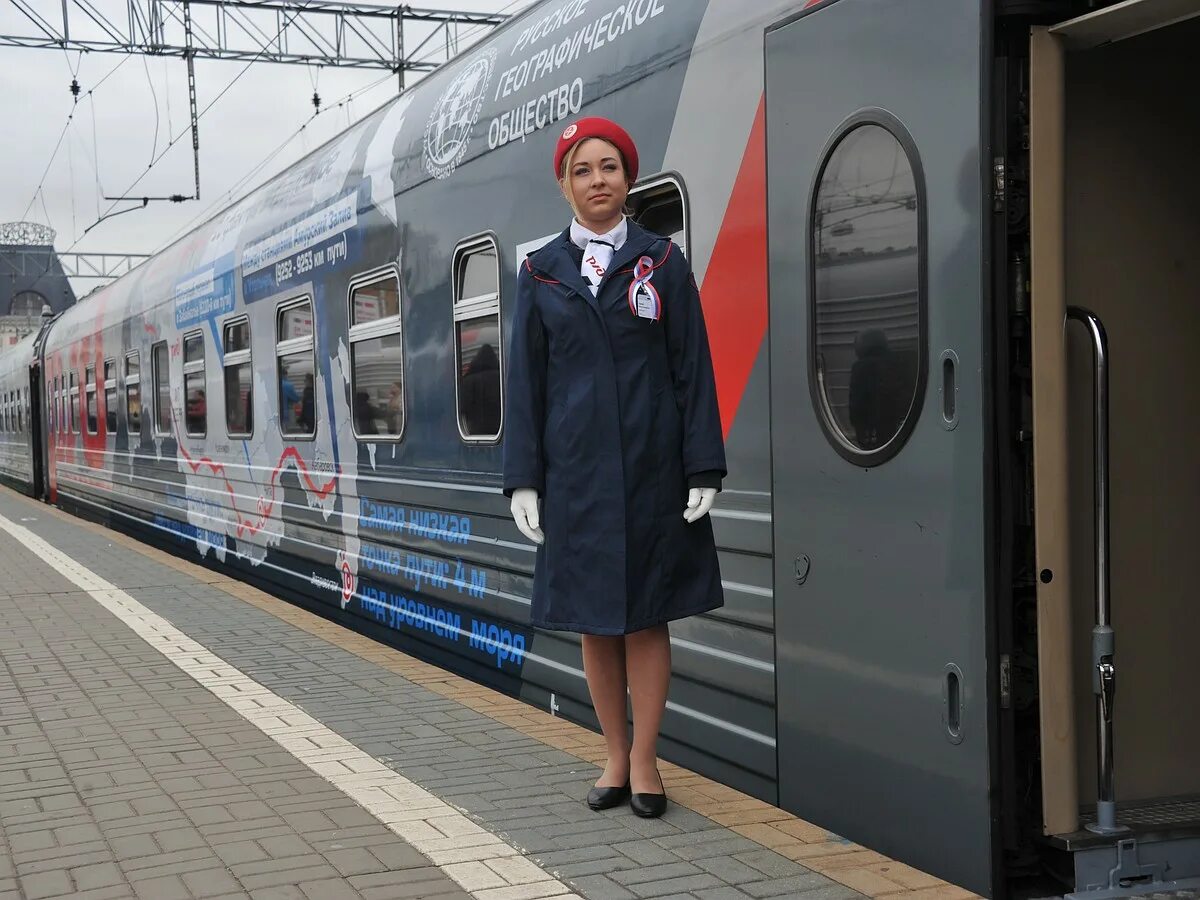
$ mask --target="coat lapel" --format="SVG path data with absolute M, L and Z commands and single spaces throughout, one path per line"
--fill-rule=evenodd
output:
M 559 282 L 581 296 L 595 308 L 597 305 L 588 285 L 567 248 L 570 243 L 569 228 L 543 249 L 529 257 L 532 267 Z

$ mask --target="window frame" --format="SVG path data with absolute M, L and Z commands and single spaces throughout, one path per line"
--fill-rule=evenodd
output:
M 679 247 L 686 258 L 690 245 L 691 231 L 690 201 L 684 180 L 677 171 L 667 170 L 645 178 L 634 185 L 629 192 L 627 204 L 635 213 L 629 217 L 636 222 L 637 218 L 636 202 L 638 197 L 645 194 L 654 194 L 669 185 L 674 187 L 680 198 L 683 217 L 683 242 Z
M 83 413 L 83 429 L 86 434 L 94 436 L 99 434 L 99 406 L 96 376 L 96 368 L 94 362 L 92 364 L 85 366 Z M 90 404 L 94 404 L 96 412 L 95 419 L 96 429 L 92 430 L 89 426 L 89 420 Z
M 163 346 L 166 350 L 166 363 L 162 374 L 167 378 L 166 382 L 168 390 L 168 410 L 173 413 L 170 401 L 169 388 L 170 351 L 167 340 L 161 340 L 151 344 L 150 350 L 153 393 L 152 414 L 152 432 L 155 437 L 170 437 L 172 433 L 169 422 L 167 429 L 163 430 L 159 415 L 160 411 L 159 406 L 159 368 L 156 351 L 156 347 Z
M 105 415 L 106 433 L 115 434 L 119 426 L 119 415 L 117 391 L 117 364 L 115 358 L 111 357 L 103 360 L 104 380 L 103 385 L 105 401 Z M 109 397 L 111 392 L 112 399 L 111 407 Z
M 184 410 L 184 434 L 190 438 L 203 438 L 207 437 L 208 407 L 207 401 L 208 393 L 208 387 L 206 377 L 206 349 L 203 329 L 196 329 L 185 333 L 181 336 L 182 346 L 181 350 L 182 360 L 182 382 Z M 200 374 L 206 401 L 203 431 L 195 432 L 191 430 L 187 409 L 188 397 L 188 375 Z M 200 360 L 187 361 L 187 348 L 189 340 L 198 340 L 200 347 Z
M 503 269 L 499 241 L 494 231 L 488 230 L 464 238 L 456 244 L 451 261 L 451 339 L 454 351 L 455 420 L 460 439 L 465 443 L 475 445 L 499 444 L 504 433 L 505 415 L 505 377 L 504 328 L 501 302 Z M 466 435 L 463 430 L 461 414 L 461 343 L 458 337 L 458 327 L 460 322 L 492 315 L 497 316 L 497 355 L 499 360 L 500 400 L 500 416 L 497 432 L 493 435 Z M 496 290 L 494 295 L 482 295 L 469 301 L 465 306 L 460 304 L 458 271 L 461 261 L 472 253 L 481 250 L 489 245 L 496 256 Z
M 350 372 L 351 424 L 356 439 L 370 443 L 381 442 L 399 443 L 406 435 L 408 418 L 407 411 L 408 376 L 404 346 L 404 299 L 401 276 L 398 266 L 392 264 L 361 274 L 351 281 L 347 291 L 347 317 Z M 356 342 L 390 336 L 395 334 L 400 336 L 400 367 L 402 380 L 401 403 L 401 425 L 399 433 L 394 435 L 362 435 L 358 433 L 354 408 L 355 388 L 355 373 L 353 349 Z M 356 289 L 384 280 L 389 277 L 394 278 L 397 290 L 398 306 L 397 315 L 363 324 L 353 324 L 353 297 Z
M 317 397 L 317 344 L 316 339 L 317 325 L 315 307 L 311 295 L 304 294 L 276 304 L 275 313 L 275 352 L 276 366 L 275 375 L 276 396 L 278 415 L 276 421 L 280 436 L 286 441 L 315 441 L 319 430 L 319 421 Z M 282 387 L 280 365 L 280 359 L 306 350 L 312 355 L 314 391 L 313 429 L 311 433 L 285 433 L 282 428 L 283 416 Z M 313 325 L 311 336 L 280 340 L 280 327 L 283 314 L 288 310 L 305 305 L 309 307 Z
M 805 234 L 808 336 L 808 386 L 817 419 L 826 438 L 837 453 L 848 462 L 860 468 L 872 468 L 891 460 L 907 445 L 924 409 L 928 377 L 927 257 L 928 253 L 927 191 L 922 162 L 915 142 L 902 122 L 889 112 L 878 108 L 866 108 L 855 112 L 838 125 L 822 149 L 810 192 L 806 211 Z M 913 175 L 917 218 L 917 374 L 907 412 L 901 426 L 887 443 L 871 451 L 863 451 L 849 442 L 838 425 L 816 366 L 817 354 L 815 223 L 815 211 L 823 174 L 835 151 L 851 132 L 861 127 L 874 125 L 890 133 L 904 151 Z
M 141 381 L 140 350 L 135 349 L 124 353 L 124 367 L 122 380 L 124 389 L 125 423 L 127 435 L 135 433 L 130 430 L 129 397 L 131 388 L 136 388 L 138 396 L 139 416 L 138 427 L 136 433 L 140 436 L 144 419 L 144 404 L 142 400 Z M 130 359 L 136 359 L 138 368 L 137 374 L 129 375 L 129 363 Z
M 69 410 L 70 434 L 75 435 L 80 434 L 80 390 L 78 385 L 76 372 L 72 370 L 68 374 L 68 382 L 67 403 Z
M 223 401 L 225 408 L 225 421 L 227 437 L 243 440 L 253 438 L 255 405 L 252 398 L 253 387 L 252 330 L 248 315 L 243 314 L 228 318 L 221 323 L 222 367 L 222 381 Z M 248 363 L 251 373 L 251 413 L 248 430 L 244 432 L 235 432 L 230 430 L 228 401 L 228 371 L 230 367 Z M 227 347 L 227 330 L 232 326 L 245 323 L 247 338 L 247 346 L 245 350 L 229 351 Z

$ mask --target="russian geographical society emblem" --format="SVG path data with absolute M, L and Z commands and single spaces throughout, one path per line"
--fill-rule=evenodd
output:
M 430 174 L 439 179 L 448 177 L 466 154 L 494 68 L 497 54 L 495 48 L 488 48 L 460 71 L 435 103 L 426 127 L 424 139 L 424 163 Z

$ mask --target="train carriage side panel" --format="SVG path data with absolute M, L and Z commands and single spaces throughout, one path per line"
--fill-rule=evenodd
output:
M 400 98 L 386 105 L 117 282 L 65 313 L 47 344 L 46 377 L 57 389 L 51 480 L 59 504 L 195 555 L 446 665 L 583 720 L 591 717 L 575 638 L 531 631 L 527 623 L 533 552 L 514 527 L 499 488 L 500 442 L 462 436 L 456 322 L 472 324 L 475 349 L 491 340 L 501 359 L 519 251 L 560 230 L 568 217 L 546 162 L 563 123 L 587 113 L 625 121 L 639 142 L 647 181 L 666 173 L 679 185 L 687 214 L 682 238 L 700 283 L 714 349 L 731 471 L 715 517 L 727 602 L 723 610 L 675 625 L 675 680 L 663 736 L 671 756 L 770 800 L 776 797 L 765 322 L 761 35 L 767 21 L 799 3 L 774 2 L 751 24 L 732 2 L 556 0 L 535 7 Z M 498 297 L 456 317 L 455 253 L 467 239 L 496 253 Z M 396 361 L 404 431 L 393 440 L 359 412 L 357 389 L 370 357 L 380 379 Z M 249 394 L 253 425 L 248 434 L 227 424 L 227 406 Z M 102 377 L 106 361 L 117 369 L 112 391 Z M 107 408 L 115 394 L 118 416 L 110 429 Z M 133 387 L 141 423 L 132 423 Z

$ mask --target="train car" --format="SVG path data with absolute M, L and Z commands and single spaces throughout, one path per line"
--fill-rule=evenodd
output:
M 662 754 L 855 840 L 991 897 L 1055 889 L 1160 889 L 1200 870 L 1200 769 L 1200 682 L 1188 666 L 1196 639 L 1186 548 L 1198 489 L 1189 454 L 1196 403 L 1195 188 L 1186 168 L 1200 148 L 1195 117 L 1173 115 L 1170 100 L 1197 80 L 1186 51 L 1200 33 L 1193 2 L 785 0 L 546 0 L 53 323 L 3 377 L 18 392 L 22 364 L 37 376 L 46 499 L 245 578 L 337 620 L 562 715 L 594 725 L 575 637 L 528 626 L 534 549 L 513 526 L 500 487 L 505 353 L 519 263 L 567 222 L 548 164 L 555 140 L 581 114 L 614 117 L 636 137 L 644 174 L 631 196 L 632 216 L 681 245 L 702 291 L 730 469 L 713 515 L 726 601 L 721 610 L 672 624 L 674 672 Z M 1123 734 L 1115 805 L 1113 730 Z M 1113 700 L 1119 659 L 1130 685 Z
M 31 399 L 31 370 L 35 357 L 36 334 L 26 337 L 0 354 L 0 482 L 32 496 L 35 492 L 35 469 L 34 448 L 40 428 L 35 418 L 39 409 L 35 394 Z

